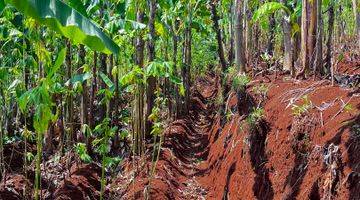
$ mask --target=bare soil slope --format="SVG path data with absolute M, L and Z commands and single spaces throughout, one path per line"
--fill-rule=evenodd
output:
M 360 121 L 359 117 L 360 103 L 360 94 L 356 89 L 342 88 L 338 86 L 331 86 L 330 81 L 294 81 L 282 76 L 275 81 L 267 82 L 260 77 L 251 85 L 258 85 L 262 82 L 269 89 L 266 100 L 263 104 L 264 110 L 263 119 L 256 122 L 255 126 L 250 126 L 245 116 L 238 116 L 238 110 L 245 109 L 250 105 L 238 105 L 236 96 L 233 92 L 227 106 L 230 113 L 230 118 L 224 127 L 220 127 L 219 118 L 216 114 L 217 110 L 215 103 L 219 86 L 218 80 L 214 75 L 207 78 L 199 80 L 195 85 L 192 92 L 192 105 L 190 115 L 186 118 L 174 122 L 167 130 L 164 144 L 159 161 L 156 167 L 156 173 L 149 187 L 148 171 L 152 164 L 143 164 L 145 160 L 130 161 L 123 173 L 129 176 L 119 178 L 112 184 L 112 189 L 120 198 L 127 199 L 131 198 L 143 199 L 148 190 L 150 199 L 360 199 Z M 309 104 L 307 110 L 297 116 L 292 108 L 298 106 L 303 106 Z M 248 89 L 249 97 L 255 104 L 261 100 L 255 95 L 252 86 Z M 308 96 L 308 102 L 304 101 L 303 96 Z M 138 166 L 136 170 L 131 166 Z

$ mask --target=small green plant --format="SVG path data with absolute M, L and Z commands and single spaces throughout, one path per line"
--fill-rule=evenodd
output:
M 354 108 L 352 104 L 349 103 L 345 105 L 344 110 L 346 113 L 350 113 L 354 112 L 355 109 Z
M 259 84 L 261 85 L 254 86 L 252 89 L 253 93 L 257 96 L 259 97 L 258 107 L 260 107 L 262 103 L 266 100 L 268 91 L 269 91 L 269 87 L 265 84 Z
M 92 159 L 87 152 L 86 144 L 82 143 L 77 143 L 75 146 L 76 153 L 77 153 L 82 161 L 86 163 L 90 163 L 92 160 Z
M 118 128 L 117 126 L 113 127 L 111 127 L 111 122 L 110 118 L 105 118 L 100 124 L 95 127 L 94 132 L 95 133 L 97 134 L 97 138 L 92 143 L 95 148 L 95 152 L 99 153 L 101 155 L 102 159 L 101 183 L 100 200 L 101 200 L 105 197 L 103 197 L 105 189 L 106 180 L 105 179 L 105 172 L 106 168 L 111 167 L 116 164 L 120 162 L 120 158 L 116 157 L 109 157 L 108 155 L 110 152 L 110 139 L 113 138 Z
M 259 84 L 261 85 L 254 86 L 253 89 L 252 89 L 255 94 L 266 97 L 269 90 L 269 87 L 265 84 Z
M 233 89 L 236 90 L 245 91 L 247 85 L 250 83 L 251 79 L 248 75 L 244 74 L 240 74 L 236 76 L 235 76 L 232 83 Z
M 308 97 L 307 95 L 306 95 L 302 97 L 303 103 L 302 105 L 293 105 L 292 107 L 293 115 L 296 116 L 301 116 L 309 111 L 310 108 L 311 110 L 312 104 L 312 103 Z
M 247 118 L 247 121 L 251 128 L 254 128 L 259 121 L 263 118 L 264 114 L 264 110 L 261 108 L 255 108 L 250 114 Z

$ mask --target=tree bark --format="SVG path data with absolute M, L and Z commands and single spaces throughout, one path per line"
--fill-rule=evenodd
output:
M 229 44 L 228 59 L 229 65 L 232 65 L 234 61 L 234 30 L 233 26 L 234 26 L 233 22 L 234 22 L 233 18 L 234 14 L 234 5 L 232 0 L 231 3 L 229 7 L 229 35 L 230 39 L 229 40 Z
M 95 111 L 95 107 L 94 102 L 96 97 L 97 87 L 97 65 L 98 55 L 96 51 L 94 51 L 93 59 L 92 74 L 93 75 L 92 80 L 92 84 L 90 100 L 90 112 L 89 119 L 90 117 L 89 124 L 89 125 L 92 130 L 95 126 L 95 115 L 94 117 Z
M 353 5 L 353 9 L 355 20 L 355 29 L 357 36 L 358 49 L 358 53 L 360 53 L 360 1 L 358 0 L 352 0 Z
M 275 14 L 271 14 L 269 18 L 269 38 L 267 48 L 267 53 L 272 56 L 274 55 L 274 51 L 275 35 L 275 27 L 276 23 L 275 18 Z
M 133 128 L 133 133 L 134 153 L 140 156 L 143 152 L 143 142 L 145 133 L 144 114 L 144 86 L 142 83 L 138 83 L 135 95 L 134 107 Z M 142 68 L 144 64 L 144 42 L 141 36 L 138 36 L 136 39 L 135 50 L 136 48 L 136 64 L 140 67 Z M 144 13 L 139 9 L 138 8 L 137 15 L 137 22 L 143 23 Z
M 309 68 L 314 68 L 315 53 L 314 48 L 315 50 L 316 40 L 316 36 L 317 18 L 317 7 L 316 0 L 313 0 L 308 2 L 310 15 L 308 30 L 308 54 L 310 63 L 309 64 Z
M 297 77 L 304 76 L 309 67 L 308 52 L 308 19 L 307 15 L 308 5 L 308 0 L 302 0 L 302 8 L 301 27 L 301 62 L 302 68 L 300 72 L 298 73 Z
M 146 137 L 151 137 L 150 133 L 152 128 L 153 123 L 147 118 L 151 115 L 154 104 L 155 97 L 155 93 L 157 81 L 155 77 L 154 76 L 150 76 L 147 81 L 146 95 L 147 101 L 147 106 L 145 118 L 146 122 L 145 131 Z M 155 39 L 156 35 L 155 30 L 155 26 L 156 4 L 156 0 L 148 0 L 149 12 L 149 20 L 148 24 L 150 36 L 150 38 L 148 42 L 149 58 L 149 62 L 150 62 L 154 61 L 156 56 L 155 45 Z
M 234 30 L 235 36 L 235 61 L 237 68 L 239 71 L 240 72 L 245 72 L 245 62 L 246 64 L 245 58 L 243 32 L 243 21 L 242 4 L 242 0 L 235 0 L 235 21 L 234 25 L 235 31 Z
M 87 110 L 89 106 L 88 105 L 88 90 L 87 81 L 84 81 L 82 84 L 83 92 L 82 90 L 81 105 L 81 125 L 88 124 L 88 110 Z M 86 72 L 83 67 L 85 63 L 85 49 L 83 45 L 80 45 L 79 54 L 79 62 L 78 67 L 79 69 L 82 68 L 82 73 L 86 73 Z
M 253 43 L 252 38 L 254 37 L 253 34 L 253 28 L 257 25 L 252 25 L 252 12 L 254 12 L 250 9 L 248 9 L 246 13 L 246 31 L 245 29 L 246 35 L 246 43 L 245 41 L 246 49 L 246 56 L 247 66 L 250 66 L 253 59 L 253 52 L 254 52 L 253 48 Z M 246 2 L 249 4 L 249 1 Z M 248 8 L 250 7 L 249 5 Z
M 331 70 L 332 60 L 331 56 L 332 52 L 332 45 L 334 26 L 334 4 L 333 0 L 330 0 L 328 12 L 328 19 L 329 17 L 328 24 L 328 33 L 326 45 L 327 50 L 326 52 L 325 65 L 326 73 L 329 74 Z
M 190 82 L 191 78 L 190 69 L 192 62 L 192 11 L 192 5 L 190 2 L 187 6 L 188 13 L 187 20 L 188 21 L 187 26 L 184 31 L 183 52 L 183 66 L 181 71 L 182 71 L 183 82 L 185 90 L 185 94 L 183 100 L 183 104 L 181 113 L 184 115 L 187 115 L 189 111 L 190 95 Z
M 221 30 L 218 23 L 219 17 L 217 13 L 216 7 L 217 7 L 215 3 L 213 1 L 211 4 L 210 2 L 210 7 L 213 24 L 213 28 L 216 34 L 218 49 L 218 53 L 220 61 L 220 65 L 221 63 L 223 73 L 226 71 L 227 67 L 226 61 L 225 58 L 223 45 L 222 40 Z
M 72 143 L 74 140 L 74 133 L 73 135 L 74 129 L 73 110 L 74 106 L 73 105 L 73 98 L 71 93 L 69 93 L 67 99 L 67 126 L 69 131 L 68 134 L 67 144 L 69 148 L 72 147 Z M 72 76 L 72 57 L 71 44 L 69 40 L 66 40 L 67 51 L 66 52 L 66 60 L 67 74 L 67 78 L 68 80 L 71 80 Z M 72 89 L 72 86 L 71 81 L 69 81 L 69 89 Z
M 284 44 L 284 70 L 289 71 L 290 71 L 291 75 L 294 75 L 293 58 L 292 52 L 292 47 L 291 30 L 290 17 L 288 13 L 284 12 L 284 17 L 282 20 L 283 30 L 284 38 L 283 36 Z M 281 0 L 281 1 L 285 6 L 287 1 L 285 0 Z
M 322 3 L 322 0 L 316 0 L 317 8 L 317 19 L 316 42 L 316 48 L 315 46 L 316 51 L 314 67 L 314 79 L 316 75 L 316 74 L 321 73 L 319 74 L 323 74 L 323 65 L 322 46 L 323 32 L 322 13 L 321 7 Z

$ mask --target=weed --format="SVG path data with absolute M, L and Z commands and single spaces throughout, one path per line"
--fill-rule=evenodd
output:
M 240 75 L 235 76 L 233 80 L 232 85 L 233 89 L 237 91 L 245 91 L 246 88 L 249 83 L 250 83 L 251 79 L 248 75 L 242 74 L 238 74 Z
M 293 115 L 296 116 L 301 116 L 309 111 L 312 107 L 312 103 L 308 97 L 307 95 L 306 95 L 302 97 L 303 103 L 302 105 L 293 105 L 292 107 Z
M 345 105 L 344 110 L 346 113 L 350 113 L 354 112 L 355 109 L 354 108 L 352 104 L 349 103 Z
M 269 87 L 265 84 L 261 84 L 257 86 L 252 87 L 254 88 L 252 89 L 255 94 L 258 95 L 266 97 L 269 90 Z
M 264 110 L 261 108 L 255 108 L 246 119 L 251 129 L 253 129 L 259 121 L 263 118 L 264 114 Z

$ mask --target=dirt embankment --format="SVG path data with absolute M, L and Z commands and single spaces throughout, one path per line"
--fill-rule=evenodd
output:
M 276 81 L 272 75 L 269 79 L 257 78 L 247 90 L 247 94 L 239 102 L 236 94 L 232 92 L 227 103 L 227 122 L 221 128 L 218 113 L 219 78 L 212 74 L 205 78 L 197 80 L 192 89 L 191 109 L 188 116 L 172 123 L 165 131 L 164 140 L 154 175 L 150 176 L 153 165 L 150 154 L 141 158 L 128 158 L 124 160 L 121 173 L 115 178 L 108 177 L 108 185 L 106 191 L 106 199 L 170 199 L 315 199 L 360 199 L 360 94 L 358 88 L 353 89 L 331 86 L 330 81 L 297 81 L 281 75 Z M 43 194 L 44 199 L 98 199 L 100 187 L 100 167 L 94 164 L 84 165 L 65 157 L 56 162 L 50 161 L 45 163 L 45 169 L 42 175 Z M 14 168 L 0 186 L 0 199 L 31 199 L 33 184 L 33 171 L 29 169 L 27 180 L 21 173 L 21 169 Z M 258 104 L 260 109 L 255 121 L 253 113 Z M 8 162 L 15 167 L 18 163 Z M 65 170 L 70 164 L 71 170 Z
M 218 109 L 215 105 L 218 88 L 217 79 L 212 77 L 207 80 L 200 80 L 193 89 L 192 109 L 189 117 L 172 123 L 165 135 L 165 143 L 156 170 L 156 174 L 149 185 L 148 172 L 151 164 L 143 164 L 140 160 L 133 165 L 138 167 L 136 174 L 130 165 L 124 172 L 128 176 L 117 179 L 113 185 L 119 198 L 127 199 L 131 198 L 142 199 L 147 193 L 151 199 L 360 199 L 360 121 L 359 117 L 360 107 L 360 93 L 354 89 L 343 88 L 332 86 L 329 81 L 296 81 L 283 77 L 271 82 L 259 80 L 248 89 L 248 98 L 253 100 L 251 105 L 256 106 L 260 100 L 265 100 L 262 104 L 263 114 L 262 119 L 256 121 L 255 125 L 249 123 L 248 116 L 239 116 L 238 110 L 245 109 L 243 105 L 238 105 L 234 92 L 228 104 L 228 120 L 224 127 L 220 127 L 219 117 L 215 114 Z M 265 99 L 260 99 L 256 92 L 255 86 L 263 85 L 268 91 Z

